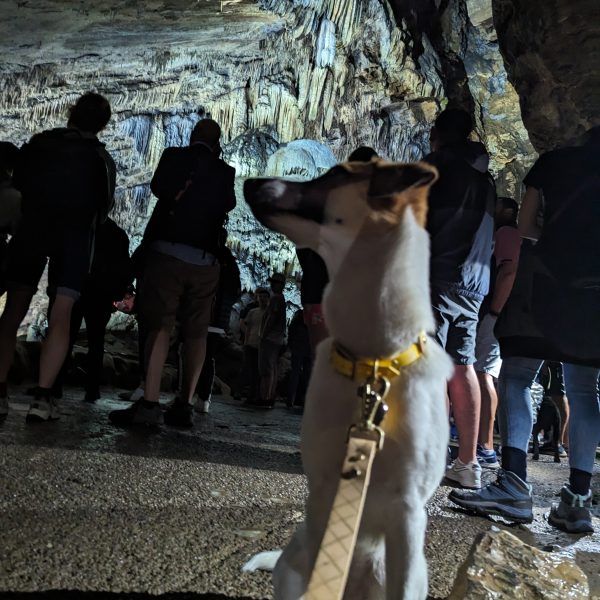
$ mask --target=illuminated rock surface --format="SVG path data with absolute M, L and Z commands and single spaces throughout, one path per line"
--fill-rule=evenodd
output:
M 517 600 L 539 598 L 546 600 L 586 600 L 589 596 L 589 587 L 587 577 L 578 565 L 571 559 L 554 552 L 544 552 L 525 543 L 509 532 L 493 529 L 483 535 L 475 542 L 467 559 L 460 570 L 452 592 L 447 600 L 493 600 L 499 598 L 506 600 Z

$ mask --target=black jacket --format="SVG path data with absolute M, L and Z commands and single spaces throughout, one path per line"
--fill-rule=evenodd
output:
M 211 252 L 217 253 L 222 243 L 221 231 L 226 218 L 226 214 L 234 208 L 236 203 L 234 190 L 235 170 L 218 157 L 204 144 L 196 144 L 183 148 L 168 148 L 164 151 L 151 183 L 151 189 L 158 201 L 144 234 L 144 243 L 160 240 L 184 244 Z

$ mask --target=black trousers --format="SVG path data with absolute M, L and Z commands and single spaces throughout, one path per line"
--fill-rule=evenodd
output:
M 102 375 L 106 327 L 113 311 L 112 299 L 103 298 L 90 294 L 82 294 L 78 301 L 74 304 L 72 311 L 70 333 L 70 344 L 66 359 L 55 383 L 55 387 L 62 387 L 71 358 L 73 348 L 83 321 L 85 320 L 87 333 L 87 346 L 86 369 L 87 374 L 85 388 L 86 392 L 93 394 L 98 392 Z

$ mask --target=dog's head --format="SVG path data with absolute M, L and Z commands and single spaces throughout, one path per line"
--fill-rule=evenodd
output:
M 407 210 L 411 211 L 417 223 L 423 227 L 426 219 L 428 189 L 437 178 L 436 168 L 422 162 L 410 164 L 390 163 L 380 160 L 375 160 L 369 163 L 347 163 L 335 167 L 319 178 L 308 182 L 297 182 L 270 178 L 246 180 L 244 187 L 244 195 L 256 218 L 264 225 L 285 235 L 299 247 L 308 247 L 318 252 L 326 262 L 331 276 L 342 261 L 348 250 L 359 236 L 380 235 L 401 223 Z

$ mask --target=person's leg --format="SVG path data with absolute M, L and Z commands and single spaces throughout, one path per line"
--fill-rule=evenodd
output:
M 481 407 L 478 438 L 478 442 L 483 449 L 487 450 L 494 450 L 493 439 L 494 422 L 498 404 L 498 399 L 494 379 L 489 373 L 477 372 L 481 396 Z
M 593 469 L 596 448 L 600 440 L 600 404 L 598 392 L 598 378 L 600 370 L 596 368 L 569 364 L 563 365 L 566 387 L 571 409 L 569 432 L 570 445 L 569 460 L 571 471 L 571 488 L 574 493 L 586 494 L 590 487 L 589 483 Z
M 43 390 L 50 390 L 66 358 L 70 342 L 71 312 L 76 299 L 74 294 L 58 292 L 55 298 L 49 318 L 48 334 L 42 345 L 40 361 L 39 388 Z
M 498 515 L 515 522 L 531 522 L 533 518 L 531 487 L 526 481 L 526 459 L 529 440 L 533 424 L 533 413 L 531 403 L 531 387 L 542 364 L 542 360 L 516 357 L 504 359 L 499 381 L 499 408 L 498 413 L 502 443 L 502 467 L 496 480 L 476 492 L 465 492 L 454 490 L 449 494 L 449 499 L 460 507 L 482 515 Z
M 569 445 L 568 429 L 570 416 L 570 409 L 568 400 L 566 395 L 553 396 L 553 400 L 559 411 L 561 420 L 561 429 L 559 439 L 560 444 L 564 447 L 568 447 Z
M 527 480 L 526 465 L 526 458 L 529 445 L 529 440 L 534 422 L 531 394 L 531 388 L 536 378 L 543 361 L 536 359 L 517 357 L 511 357 L 504 360 L 499 380 L 500 399 L 498 411 L 502 448 L 502 469 L 515 473 L 523 481 Z
M 8 374 L 14 358 L 18 328 L 25 317 L 28 311 L 30 303 L 35 291 L 33 288 L 15 286 L 8 290 L 4 310 L 0 319 L 0 397 L 7 397 L 7 383 Z
M 476 448 L 479 423 L 481 399 L 478 380 L 473 365 L 456 365 L 454 373 L 448 384 L 448 391 L 452 410 L 459 436 L 459 446 L 458 459 L 465 464 L 474 463 L 476 459 Z
M 287 406 L 292 408 L 294 405 L 299 391 L 299 387 L 302 365 L 302 357 L 297 354 L 297 352 L 292 351 L 291 356 L 291 366 L 289 374 Z
M 206 335 L 185 339 L 183 344 L 182 361 L 182 384 L 180 397 L 180 401 L 185 404 L 191 404 L 192 398 L 195 391 L 204 364 L 206 352 Z
M 252 402 L 256 401 L 258 396 L 259 390 L 260 375 L 259 374 L 259 361 L 258 363 L 259 352 L 257 348 L 247 346 L 245 349 L 249 364 L 249 377 L 250 385 L 248 399 Z
M 553 506 L 548 519 L 551 525 L 571 533 L 594 533 L 591 515 L 592 499 L 591 484 L 592 472 L 594 467 L 596 447 L 600 438 L 600 403 L 598 391 L 598 379 L 600 372 L 598 368 L 575 365 L 565 363 L 563 366 L 566 389 L 570 401 L 571 413 L 569 429 L 570 447 L 569 455 L 570 471 L 569 484 L 564 486 L 561 491 L 559 504 Z
M 198 396 L 199 402 L 209 401 L 211 397 L 215 374 L 215 365 L 214 354 L 215 338 L 216 334 L 211 334 L 209 333 L 207 338 L 206 347 L 206 352 L 204 362 L 196 388 L 196 393 Z
M 69 346 L 66 357 L 60 370 L 55 379 L 53 386 L 53 395 L 58 398 L 62 397 L 62 391 L 67 372 L 70 366 L 72 355 L 72 351 L 83 320 L 83 303 L 81 297 L 73 306 L 71 312 L 71 320 L 69 338 Z M 51 300 L 49 308 L 49 312 L 51 312 L 54 299 Z
M 171 329 L 169 328 L 158 329 L 147 334 L 146 346 L 145 353 L 147 361 L 147 366 L 144 398 L 146 402 L 158 403 L 159 401 L 162 377 L 162 372 L 168 355 Z
M 93 402 L 101 396 L 99 391 L 103 368 L 104 349 L 106 328 L 111 316 L 111 303 L 107 302 L 102 302 L 102 299 L 88 303 L 86 307 L 85 316 L 88 342 L 87 365 L 86 400 Z
M 276 383 L 276 362 L 278 359 L 278 350 L 279 346 L 275 343 L 265 340 L 261 340 L 259 350 L 259 368 L 260 374 L 259 395 L 260 397 L 258 403 L 263 406 L 271 406 L 273 403 L 273 396 Z

